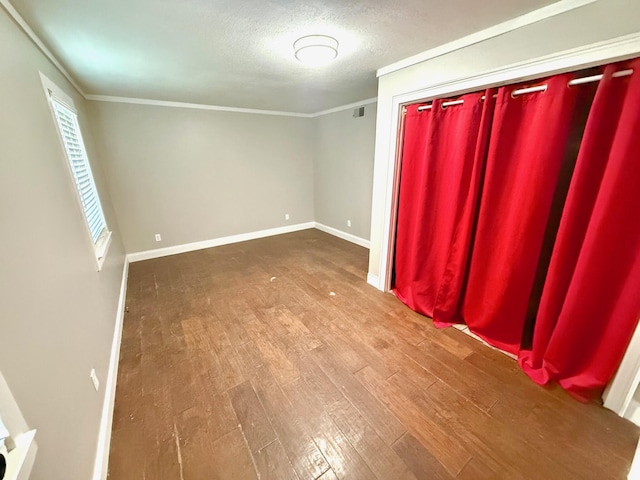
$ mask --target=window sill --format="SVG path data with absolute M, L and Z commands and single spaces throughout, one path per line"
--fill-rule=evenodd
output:
M 15 439 L 16 448 L 7 454 L 5 453 L 7 463 L 5 475 L 5 480 L 21 479 L 25 479 L 29 477 L 35 458 L 37 447 L 34 438 L 37 430 L 32 430 L 18 435 Z
M 102 267 L 108 251 L 111 242 L 112 232 L 108 231 L 100 243 L 100 244 L 95 246 L 95 253 L 97 266 L 97 270 L 101 271 Z

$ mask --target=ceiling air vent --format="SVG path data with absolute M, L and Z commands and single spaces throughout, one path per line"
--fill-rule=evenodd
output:
M 353 118 L 359 118 L 364 116 L 365 112 L 365 108 L 366 107 L 362 106 L 354 109 L 353 114 Z

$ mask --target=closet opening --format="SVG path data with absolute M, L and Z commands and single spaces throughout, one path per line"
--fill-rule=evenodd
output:
M 389 287 L 401 301 L 414 310 L 434 319 L 436 326 L 464 325 L 487 343 L 517 357 L 521 367 L 537 384 L 558 383 L 579 400 L 599 397 L 617 369 L 640 316 L 640 299 L 630 286 L 640 281 L 640 264 L 634 260 L 640 247 L 640 227 L 620 220 L 633 215 L 633 192 L 640 184 L 640 168 L 629 160 L 634 155 L 632 136 L 640 125 L 640 59 L 635 59 L 512 84 L 502 84 L 401 105 L 398 122 L 388 259 Z

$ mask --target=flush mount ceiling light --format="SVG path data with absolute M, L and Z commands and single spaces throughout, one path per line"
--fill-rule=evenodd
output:
M 324 35 L 309 35 L 300 38 L 293 43 L 295 53 L 295 57 L 300 61 L 306 64 L 315 66 L 327 64 L 336 58 L 338 53 L 338 41 L 332 37 Z

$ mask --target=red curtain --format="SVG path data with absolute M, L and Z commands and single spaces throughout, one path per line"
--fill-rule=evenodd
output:
M 416 271 L 420 255 L 423 230 L 416 219 L 423 217 L 422 211 L 424 207 L 426 191 L 423 187 L 426 181 L 427 166 L 426 147 L 426 133 L 429 128 L 432 110 L 418 110 L 419 105 L 412 105 L 407 107 L 405 118 L 404 132 L 397 218 L 395 255 L 394 264 L 394 291 L 399 298 L 413 310 L 417 310 L 415 304 L 407 299 L 412 299 L 411 289 L 417 278 Z
M 495 106 L 496 89 L 488 89 L 484 96 L 484 105 L 472 160 L 471 175 L 468 189 L 455 199 L 458 203 L 456 226 L 449 247 L 449 253 L 438 291 L 434 308 L 433 317 L 434 322 L 437 327 L 445 327 L 455 323 L 463 323 L 460 313 L 462 296 L 466 275 L 466 271 L 471 249 L 474 227 L 485 170 L 486 159 Z
M 558 75 L 540 82 L 547 84 L 547 91 L 513 96 L 514 86 L 500 88 L 497 99 L 475 235 L 462 308 L 462 316 L 469 329 L 494 345 L 508 352 L 517 353 L 520 348 L 528 303 L 534 280 L 548 217 L 565 151 L 575 104 L 576 91 L 567 87 L 570 75 Z
M 556 381 L 580 399 L 601 391 L 615 373 L 640 316 L 640 224 L 634 215 L 640 206 L 640 164 L 638 157 L 640 126 L 640 58 L 630 62 L 607 66 L 592 104 L 594 86 L 567 86 L 574 74 L 558 75 L 536 83 L 548 85 L 546 91 L 513 95 L 518 86 L 501 87 L 494 102 L 493 91 L 464 95 L 464 104 L 444 109 L 441 100 L 433 101 L 433 108 L 419 114 L 415 105 L 407 112 L 402 163 L 394 270 L 396 295 L 414 310 L 433 317 L 439 327 L 460 321 L 491 344 L 518 355 L 520 365 L 536 383 Z M 623 69 L 633 69 L 633 76 L 613 75 Z
M 640 223 L 637 216 L 640 205 L 640 163 L 639 152 L 640 118 L 640 59 L 625 65 L 611 65 L 606 68 L 590 112 L 554 248 L 535 325 L 532 350 L 519 352 L 520 365 L 535 382 L 542 384 L 554 379 L 575 395 L 583 397 L 600 392 L 611 378 L 620 362 L 640 315 Z M 613 78 L 613 72 L 632 67 L 635 73 L 630 77 Z
M 460 96 L 461 104 L 447 106 L 442 104 L 447 100 L 434 100 L 431 109 L 418 112 L 416 106 L 409 107 L 406 115 L 396 239 L 395 274 L 395 294 L 412 309 L 429 316 L 433 316 L 437 296 L 448 262 L 455 260 L 458 254 L 451 255 L 452 243 L 468 197 L 474 173 L 474 159 L 480 135 L 483 112 L 493 101 L 481 102 L 484 92 Z

